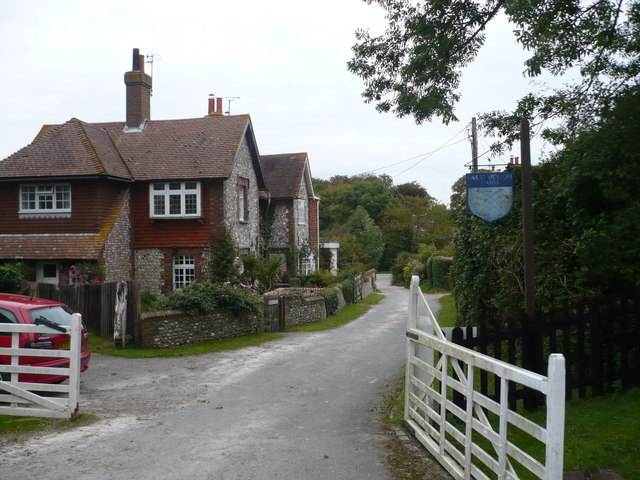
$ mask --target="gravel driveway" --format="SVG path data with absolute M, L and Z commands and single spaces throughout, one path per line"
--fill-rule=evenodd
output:
M 288 334 L 282 339 L 235 351 L 179 358 L 135 360 L 94 355 L 89 371 L 82 375 L 80 406 L 82 411 L 98 414 L 102 421 L 62 433 L 43 436 L 0 448 L 0 476 L 3 480 L 32 478 L 36 464 L 40 480 L 77 478 L 98 479 L 268 479 L 394 479 L 387 466 L 389 433 L 381 426 L 379 411 L 383 398 L 403 367 L 408 293 L 406 289 L 390 286 L 388 275 L 379 275 L 378 285 L 387 298 L 358 320 L 340 328 L 322 332 Z

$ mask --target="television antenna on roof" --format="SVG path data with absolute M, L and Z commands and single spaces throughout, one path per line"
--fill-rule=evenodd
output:
M 227 100 L 228 104 L 228 108 L 226 112 L 223 112 L 227 115 L 230 115 L 230 107 L 231 101 L 238 99 L 240 99 L 240 97 L 221 97 L 226 100 Z
M 150 64 L 150 76 L 153 76 L 153 67 L 154 61 L 158 61 L 162 60 L 162 58 L 159 54 L 155 53 L 150 53 L 145 56 L 146 60 L 144 62 Z

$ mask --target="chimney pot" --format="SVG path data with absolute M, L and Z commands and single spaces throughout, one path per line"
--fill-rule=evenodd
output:
M 132 71 L 136 71 L 140 70 L 140 58 L 139 49 L 134 47 L 133 52 Z
M 126 129 L 131 129 L 128 131 L 141 131 L 150 117 L 150 101 L 152 84 L 152 80 L 150 76 L 144 73 L 144 55 L 139 55 L 139 49 L 133 48 L 133 60 L 132 71 L 125 73 L 124 78 L 126 89 Z
M 223 115 L 222 108 L 223 97 L 213 97 L 213 96 L 209 98 L 208 105 L 208 116 L 219 116 Z

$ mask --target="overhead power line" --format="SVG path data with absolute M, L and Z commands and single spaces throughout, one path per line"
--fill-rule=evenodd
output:
M 404 160 L 380 167 L 366 171 L 363 174 L 371 173 L 382 170 L 385 170 L 392 167 L 420 158 L 420 160 L 416 162 L 401 172 L 392 176 L 395 177 L 402 174 L 421 163 L 428 158 L 434 154 L 444 149 L 457 144 L 463 141 L 466 141 L 466 138 L 459 140 L 454 143 L 450 143 L 463 132 L 467 129 L 468 125 L 466 125 L 451 138 L 444 143 L 439 147 L 433 151 L 415 156 Z

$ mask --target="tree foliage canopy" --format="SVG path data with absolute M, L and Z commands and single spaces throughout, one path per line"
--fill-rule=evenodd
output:
M 546 128 L 541 133 L 548 139 L 560 144 L 590 123 L 623 91 L 637 83 L 640 72 L 640 0 L 434 0 L 426 1 L 404 0 L 365 0 L 368 4 L 377 3 L 385 10 L 388 27 L 382 35 L 373 36 L 365 29 L 357 30 L 352 60 L 348 62 L 348 69 L 365 81 L 364 97 L 366 102 L 374 102 L 380 112 L 392 112 L 399 116 L 413 116 L 418 123 L 440 117 L 445 124 L 457 120 L 454 107 L 460 98 L 459 86 L 464 67 L 474 60 L 485 41 L 485 32 L 488 24 L 503 15 L 513 26 L 515 38 L 530 55 L 524 65 L 524 73 L 533 78 L 545 71 L 557 76 L 570 70 L 579 72 L 579 81 L 547 93 L 531 93 L 520 100 L 512 112 L 495 111 L 481 116 L 482 124 L 486 132 L 501 137 L 506 145 L 518 139 L 518 118 L 532 118 L 534 127 L 551 119 L 559 120 L 554 128 Z
M 640 203 L 637 198 L 640 187 L 640 99 L 640 88 L 634 88 L 621 97 L 612 110 L 604 113 L 601 121 L 572 140 L 549 161 L 534 167 L 532 173 L 534 185 L 535 267 L 536 303 L 542 311 L 571 301 L 584 300 L 600 295 L 623 292 L 627 289 L 640 286 L 640 259 L 637 254 L 640 235 Z M 458 189 L 452 198 L 452 208 L 457 229 L 455 240 L 456 253 L 453 266 L 454 291 L 461 315 L 465 322 L 478 324 L 489 318 L 511 315 L 518 316 L 523 310 L 523 282 L 520 183 L 519 175 L 514 174 L 516 194 L 513 211 L 501 221 L 487 224 L 468 213 L 463 190 Z

